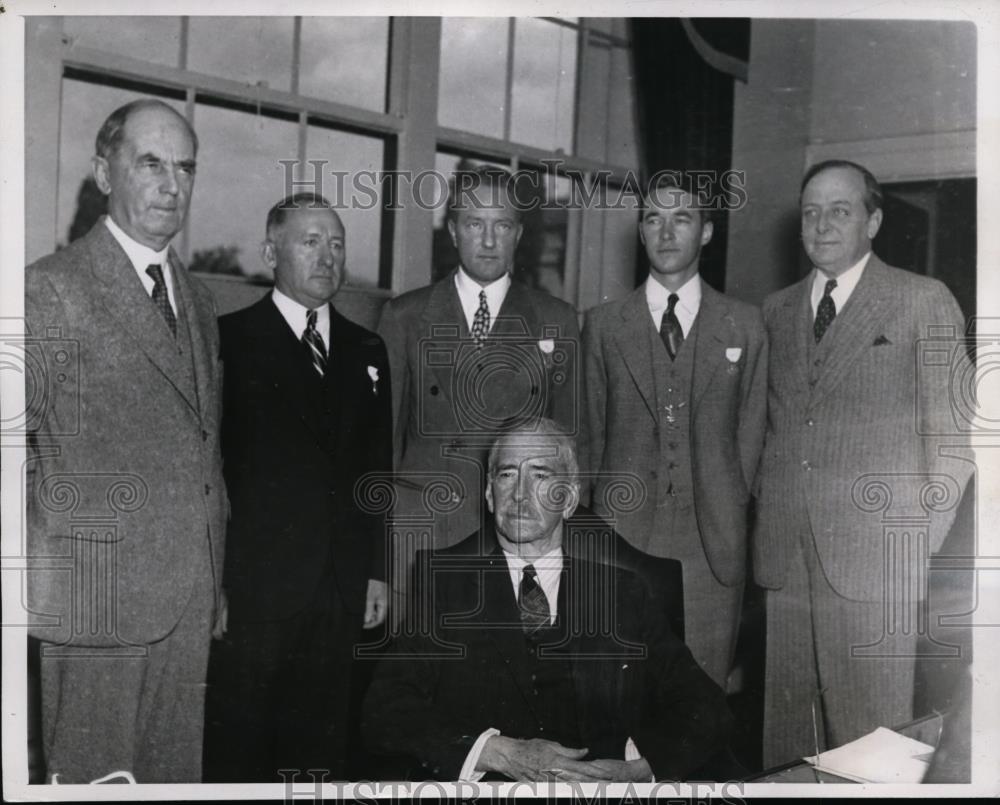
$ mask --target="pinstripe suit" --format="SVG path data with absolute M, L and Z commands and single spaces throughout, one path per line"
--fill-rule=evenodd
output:
M 813 342 L 810 296 L 812 276 L 765 299 L 764 312 L 769 339 L 768 427 L 756 491 L 759 507 L 753 552 L 755 580 L 767 590 L 767 662 L 763 761 L 768 765 L 813 751 L 812 701 L 831 745 L 840 745 L 877 727 L 907 720 L 912 713 L 914 624 L 901 619 L 916 612 L 926 554 L 940 547 L 973 464 L 954 455 L 963 439 L 939 436 L 955 430 L 948 384 L 948 368 L 967 365 L 963 346 L 944 339 L 946 360 L 933 367 L 916 360 L 932 326 L 952 327 L 953 337 L 964 333 L 964 322 L 953 296 L 940 282 L 887 266 L 872 254 L 856 288 L 818 345 Z M 886 525 L 910 518 L 903 538 Z M 932 502 L 933 491 L 943 491 L 941 501 Z

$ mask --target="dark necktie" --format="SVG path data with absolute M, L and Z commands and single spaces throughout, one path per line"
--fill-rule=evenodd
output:
M 675 358 L 684 340 L 683 331 L 675 313 L 675 307 L 679 299 L 677 294 L 671 293 L 668 299 L 668 306 L 661 319 L 660 336 L 671 359 Z
M 152 264 L 147 267 L 146 272 L 154 281 L 154 285 L 151 296 L 154 303 L 168 325 L 175 338 L 177 331 L 176 317 L 170 302 L 161 266 L 157 264 Z
M 302 342 L 308 347 L 313 367 L 322 378 L 324 376 L 327 359 L 327 354 L 322 337 L 316 327 L 318 313 L 314 310 L 308 310 L 307 315 L 307 325 L 302 337 Z
M 475 314 L 471 331 L 471 334 L 477 348 L 483 348 L 490 328 L 490 313 L 487 301 L 485 290 L 481 290 L 479 296 L 479 306 Z
M 831 293 L 837 286 L 837 280 L 831 279 L 826 282 L 824 293 L 817 308 L 816 316 L 814 322 L 814 331 L 815 341 L 819 343 L 827 329 L 836 317 L 836 306 L 832 298 Z
M 519 592 L 518 601 L 522 626 L 525 635 L 531 637 L 540 629 L 549 624 L 550 620 L 549 602 L 539 583 L 534 565 L 529 564 L 524 567 Z

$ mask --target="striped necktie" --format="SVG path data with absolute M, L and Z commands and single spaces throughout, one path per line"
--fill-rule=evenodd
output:
M 146 269 L 146 273 L 155 281 L 151 296 L 154 303 L 175 337 L 177 333 L 177 322 L 175 313 L 170 303 L 162 268 L 159 264 L 151 264 Z
M 814 334 L 815 340 L 818 344 L 828 328 L 834 320 L 836 316 L 836 306 L 832 298 L 831 293 L 837 286 L 837 280 L 831 279 L 826 282 L 824 293 L 817 308 L 816 316 L 814 322 Z
M 317 312 L 310 309 L 307 313 L 307 325 L 302 337 L 302 342 L 308 347 L 312 364 L 314 368 L 322 378 L 325 374 L 325 370 L 327 362 L 327 354 L 322 337 L 316 328 L 317 318 Z
M 526 636 L 531 637 L 550 622 L 550 611 L 548 599 L 539 583 L 536 570 L 532 564 L 524 566 L 518 599 L 522 629 Z

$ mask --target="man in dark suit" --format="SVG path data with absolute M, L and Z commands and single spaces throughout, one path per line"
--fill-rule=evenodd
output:
M 732 722 L 721 691 L 700 669 L 683 643 L 671 633 L 662 609 L 654 605 L 643 582 L 624 568 L 572 554 L 563 543 L 567 519 L 577 504 L 579 489 L 577 461 L 572 440 L 551 420 L 542 420 L 499 437 L 490 453 L 486 504 L 493 516 L 488 526 L 451 548 L 420 553 L 416 563 L 418 575 L 410 601 L 419 627 L 398 637 L 377 667 L 364 707 L 362 728 L 367 744 L 375 752 L 409 759 L 408 777 L 475 781 L 488 776 L 519 780 L 644 781 L 680 778 L 702 764 L 724 739 Z
M 378 330 L 387 344 L 393 379 L 394 454 L 396 473 L 396 520 L 433 515 L 433 528 L 408 529 L 419 547 L 452 545 L 482 525 L 483 461 L 490 445 L 505 423 L 551 417 L 575 434 L 577 426 L 577 351 L 579 332 L 575 310 L 569 304 L 511 280 L 515 251 L 522 232 L 520 213 L 509 173 L 497 168 L 483 168 L 457 174 L 449 209 L 448 230 L 459 254 L 460 265 L 442 281 L 392 299 L 384 306 Z M 405 576 L 414 546 L 397 544 L 397 581 Z
M 327 769 L 335 780 L 344 776 L 353 649 L 364 628 L 379 626 L 386 614 L 384 526 L 379 518 L 365 513 L 355 504 L 355 485 L 364 474 L 391 470 L 389 369 L 382 339 L 342 316 L 330 303 L 344 280 L 345 232 L 339 217 L 323 197 L 302 193 L 279 202 L 268 214 L 262 257 L 275 274 L 275 289 L 256 304 L 220 319 L 225 377 L 223 441 L 224 469 L 232 506 L 224 582 L 228 600 L 227 633 L 213 648 L 205 779 L 217 782 L 280 782 L 279 769 Z
M 33 634 L 40 639 L 43 740 L 49 779 L 59 783 L 84 783 L 112 776 L 146 782 L 200 782 L 204 687 L 211 632 L 221 584 L 226 503 L 219 449 L 221 372 L 214 302 L 208 290 L 190 277 L 169 245 L 185 219 L 194 183 L 197 138 L 186 119 L 162 101 L 144 98 L 115 110 L 98 133 L 93 168 L 97 186 L 108 198 L 108 213 L 81 239 L 26 269 L 26 327 L 42 372 L 27 376 L 30 438 L 27 472 L 28 606 L 33 615 Z
M 887 266 L 871 252 L 871 243 L 882 221 L 882 192 L 873 175 L 860 165 L 839 160 L 817 164 L 806 172 L 801 189 L 801 239 L 815 269 L 803 280 L 766 298 L 764 310 L 770 345 L 767 434 L 758 482 L 758 518 L 754 544 L 755 579 L 767 590 L 767 642 L 764 727 L 764 764 L 769 765 L 814 753 L 817 737 L 821 748 L 843 744 L 879 727 L 905 722 L 912 717 L 914 664 L 929 555 L 942 545 L 973 464 L 962 453 L 965 438 L 955 436 L 950 378 L 968 376 L 963 317 L 951 293 L 939 281 Z M 920 341 L 937 337 L 935 360 L 924 361 Z
M 713 224 L 679 174 L 648 188 L 638 230 L 650 264 L 649 279 L 627 297 L 589 310 L 584 330 L 585 450 L 589 467 L 597 471 L 592 505 L 638 548 L 654 555 L 676 558 L 683 563 L 687 645 L 714 682 L 725 688 L 737 638 L 746 562 L 749 495 L 764 439 L 766 390 L 766 335 L 759 310 L 717 292 L 701 280 L 698 270 L 701 249 L 711 240 Z M 642 501 L 622 512 L 613 511 L 613 497 L 625 473 L 641 484 Z

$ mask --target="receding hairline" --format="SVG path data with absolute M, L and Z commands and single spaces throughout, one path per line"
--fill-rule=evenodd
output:
M 102 123 L 95 140 L 95 156 L 107 159 L 117 154 L 128 131 L 128 125 L 133 124 L 135 117 L 145 112 L 160 111 L 167 111 L 180 123 L 191 141 L 196 156 L 199 148 L 199 139 L 190 121 L 175 108 L 158 98 L 142 98 L 118 107 Z

